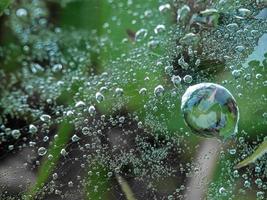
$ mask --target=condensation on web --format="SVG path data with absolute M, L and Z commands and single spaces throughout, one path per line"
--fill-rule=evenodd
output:
M 225 196 L 233 198 L 237 195 L 244 195 L 251 187 L 255 188 L 257 198 L 262 198 L 266 192 L 266 162 L 264 158 L 255 164 L 252 170 L 237 171 L 233 169 L 238 159 L 234 155 L 240 155 L 244 159 L 253 149 L 253 145 L 245 141 L 249 133 L 256 130 L 262 130 L 254 143 L 258 143 L 263 136 L 266 125 L 266 99 L 265 88 L 267 84 L 264 69 L 266 65 L 266 54 L 260 58 L 253 58 L 253 53 L 266 42 L 258 40 L 266 35 L 267 25 L 265 17 L 256 17 L 264 6 L 264 1 L 242 1 L 238 3 L 227 1 L 215 1 L 209 4 L 191 1 L 181 1 L 154 3 L 149 1 L 143 4 L 130 1 L 121 2 L 107 1 L 107 5 L 118 11 L 102 27 L 91 30 L 59 27 L 53 23 L 51 15 L 51 1 L 24 0 L 13 5 L 5 14 L 6 18 L 5 23 L 16 42 L 12 42 L 0 47 L 0 62 L 4 67 L 0 69 L 1 111 L 0 120 L 1 154 L 3 161 L 0 183 L 3 198 L 8 198 L 11 190 L 21 195 L 35 182 L 37 171 L 43 163 L 43 159 L 54 161 L 55 152 L 50 152 L 57 138 L 61 138 L 60 127 L 66 120 L 71 124 L 69 136 L 65 142 L 59 143 L 59 154 L 50 176 L 40 191 L 40 198 L 55 194 L 74 198 L 85 193 L 93 193 L 106 192 L 115 198 L 124 195 L 117 177 L 123 177 L 130 186 L 137 198 L 182 198 L 186 190 L 186 180 L 199 170 L 194 164 L 194 155 L 199 149 L 198 141 L 185 126 L 180 111 L 181 97 L 189 85 L 204 82 L 219 82 L 234 93 L 241 111 L 241 115 L 250 112 L 255 117 L 259 116 L 251 128 L 245 125 L 252 118 L 244 117 L 241 124 L 244 129 L 239 131 L 236 144 L 221 150 L 218 161 L 221 166 L 220 175 L 210 184 L 208 193 L 212 198 Z M 137 30 L 124 30 L 120 16 L 126 6 L 130 8 L 128 14 L 132 24 L 138 23 Z M 116 44 L 112 34 L 116 32 L 127 32 Z M 66 9 L 75 1 L 66 1 L 62 9 Z M 233 192 L 233 188 L 238 188 L 239 181 L 244 185 L 237 192 Z M 162 182 L 174 186 L 171 188 L 162 187 Z M 103 30 L 104 34 L 100 35 L 98 29 Z M 230 178 L 224 184 L 225 176 Z M 20 66 L 13 69 L 9 66 Z

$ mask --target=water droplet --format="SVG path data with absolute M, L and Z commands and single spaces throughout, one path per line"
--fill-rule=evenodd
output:
M 218 14 L 218 10 L 216 9 L 212 9 L 214 8 L 210 9 L 207 9 L 203 11 L 200 12 L 202 16 L 208 16 L 217 15 Z
M 14 139 L 18 139 L 21 135 L 20 131 L 16 129 L 12 131 L 11 134 L 12 135 Z
M 88 108 L 88 112 L 92 115 L 94 115 L 96 112 L 96 110 L 94 106 L 92 105 Z
M 40 120 L 44 122 L 49 122 L 51 118 L 51 116 L 46 114 L 44 114 L 40 116 Z
M 84 107 L 86 105 L 83 101 L 80 101 L 76 102 L 75 106 L 76 108 L 79 107 Z
M 263 200 L 264 198 L 265 193 L 262 191 L 258 191 L 256 194 L 257 199 Z
M 220 194 L 224 196 L 226 195 L 226 189 L 223 187 L 222 186 L 219 190 L 219 194 Z
M 71 139 L 72 139 L 73 142 L 76 142 L 80 140 L 80 136 L 79 138 L 76 134 L 74 134 Z
M 185 61 L 183 56 L 178 60 L 178 64 L 184 69 L 187 70 L 189 68 L 189 64 L 186 62 Z
M 244 183 L 244 187 L 248 188 L 252 185 L 251 184 L 247 179 Z
M 160 24 L 156 26 L 154 30 L 155 34 L 161 33 L 162 32 L 166 30 L 165 25 Z
M 119 121 L 120 123 L 124 123 L 125 122 L 125 118 L 126 117 L 123 116 L 119 117 Z
M 146 88 L 142 88 L 139 90 L 139 94 L 144 96 L 145 95 L 147 94 L 147 89 Z
M 238 24 L 234 23 L 231 23 L 226 26 L 226 27 L 228 30 L 233 32 L 238 30 L 239 26 L 238 28 Z
M 184 82 L 187 83 L 191 83 L 193 79 L 191 75 L 185 75 L 183 79 Z
M 187 5 L 182 6 L 180 9 L 177 10 L 177 22 L 185 22 L 186 19 L 189 15 L 190 11 L 190 7 Z
M 8 150 L 11 151 L 14 149 L 14 145 L 8 145 Z
M 119 97 L 120 96 L 122 96 L 124 92 L 122 88 L 116 88 L 115 91 L 115 95 Z
M 149 48 L 154 49 L 159 46 L 159 43 L 161 43 L 157 40 L 152 40 L 148 42 L 147 45 Z
M 180 39 L 180 43 L 186 45 L 193 45 L 191 46 L 197 45 L 200 39 L 199 36 L 193 33 L 189 33 L 187 34 L 182 38 Z
M 243 52 L 245 49 L 245 47 L 241 45 L 237 46 L 236 45 L 235 49 L 237 53 L 239 52 Z
M 53 159 L 53 155 L 51 154 L 49 154 L 48 157 L 49 160 L 52 160 Z
M 229 149 L 229 153 L 232 155 L 236 154 L 236 149 Z
M 239 111 L 235 99 L 227 89 L 217 84 L 211 83 L 201 83 L 188 88 L 182 98 L 182 103 L 181 108 L 186 124 L 197 134 L 204 136 L 222 137 L 226 138 L 231 135 L 237 133 L 237 126 L 239 118 Z
M 60 153 L 62 156 L 66 156 L 67 155 L 67 151 L 65 149 L 61 149 Z
M 72 181 L 69 181 L 68 183 L 68 187 L 73 187 L 73 185 L 74 185 Z
M 84 135 L 88 135 L 90 133 L 90 129 L 88 127 L 84 127 L 82 128 L 82 132 Z
M 54 66 L 53 64 L 52 70 L 53 72 L 57 72 L 61 71 L 63 67 L 62 64 L 55 64 Z
M 181 86 L 180 85 L 181 81 L 181 77 L 177 75 L 173 75 L 171 79 L 171 80 L 175 87 Z
M 104 97 L 102 93 L 98 92 L 97 92 L 95 96 L 97 102 L 99 103 L 103 101 L 104 99 Z
M 200 65 L 201 61 L 202 60 L 198 59 L 195 61 L 195 66 L 198 67 Z
M 148 33 L 149 32 L 145 29 L 141 29 L 137 31 L 135 35 L 135 39 L 136 41 L 140 41 L 146 37 Z
M 24 17 L 28 15 L 26 14 L 28 14 L 26 9 L 22 8 L 18 8 L 20 9 L 17 9 L 16 14 L 18 17 Z
M 242 17 L 243 18 L 248 17 L 252 15 L 252 13 L 249 9 L 243 8 L 239 8 L 238 11 L 238 16 Z
M 234 70 L 233 69 L 232 74 L 234 77 L 235 78 L 239 78 L 241 74 L 241 70 Z
M 143 129 L 143 124 L 140 120 L 137 125 L 139 126 L 137 127 L 141 129 L 142 127 Z
M 151 10 L 146 10 L 144 13 L 145 17 L 149 18 L 150 17 L 154 14 L 153 13 Z
M 49 138 L 48 136 L 44 136 L 43 141 L 46 142 L 50 139 Z
M 52 178 L 53 176 L 53 180 L 56 180 L 58 178 L 58 174 L 57 173 L 53 173 Z
M 216 9 L 212 8 L 210 10 L 210 8 L 200 12 L 200 14 L 193 14 L 192 18 L 191 19 L 191 23 L 201 24 L 203 26 L 214 26 L 218 25 L 219 17 L 220 17 L 220 13 Z
M 154 91 L 154 95 L 158 97 L 163 95 L 164 91 L 164 87 L 161 85 L 159 85 L 155 87 Z
M 104 86 L 102 87 L 101 87 L 99 91 L 101 92 L 99 93 L 103 93 L 107 92 L 108 88 Z
M 71 110 L 70 110 L 66 112 L 66 116 L 71 116 L 75 113 Z
M 170 4 L 167 3 L 167 4 L 160 5 L 158 9 L 159 9 L 160 12 L 165 12 L 169 10 L 170 10 L 171 7 Z
M 173 66 L 168 65 L 168 67 L 167 65 L 164 69 L 166 74 L 171 75 L 173 71 Z
M 44 147 L 40 147 L 38 150 L 38 154 L 39 156 L 43 156 L 47 153 L 47 149 Z

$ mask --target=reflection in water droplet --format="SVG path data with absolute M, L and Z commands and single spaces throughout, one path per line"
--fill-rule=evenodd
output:
M 211 137 L 209 136 L 226 138 L 229 136 L 237 132 L 237 126 L 239 118 L 239 111 L 235 99 L 227 89 L 217 84 L 209 83 L 201 83 L 188 88 L 182 98 L 182 103 L 181 108 L 186 124 L 196 133 L 202 136 Z

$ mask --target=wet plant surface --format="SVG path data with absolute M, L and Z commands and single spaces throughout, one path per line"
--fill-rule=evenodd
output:
M 267 78 L 266 74 L 267 60 L 267 0 L 243 1 L 217 0 L 213 1 L 169 0 L 16 0 L 0 0 L 0 199 L 48 200 L 65 199 L 71 200 L 80 199 L 124 199 L 128 200 L 149 199 L 176 199 L 247 200 L 267 198 L 267 167 L 266 163 L 267 141 Z

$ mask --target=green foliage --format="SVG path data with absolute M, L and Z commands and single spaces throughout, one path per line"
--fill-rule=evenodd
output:
M 0 15 L 1 17 L 2 13 L 4 10 L 5 9 L 8 7 L 12 0 L 1 0 L 0 3 Z
M 108 188 L 110 184 L 107 178 L 108 170 L 102 165 L 96 161 L 96 163 L 92 164 L 88 170 L 88 175 L 85 189 L 86 197 L 88 200 L 101 199 L 108 199 L 108 193 L 107 188 Z
M 67 143 L 70 139 L 73 128 L 67 121 L 63 121 L 60 125 L 58 129 L 57 136 L 52 143 L 49 148 L 47 154 L 38 170 L 38 173 L 36 183 L 29 190 L 25 195 L 24 193 L 24 199 L 26 200 L 35 199 L 38 194 L 40 195 L 40 191 L 42 191 L 42 188 L 50 178 L 53 171 L 57 165 L 58 162 L 61 155 L 60 153 L 62 149 L 64 149 Z M 50 158 L 47 157 L 50 156 Z
M 234 165 L 240 156 L 250 152 L 251 144 L 262 139 L 266 130 L 266 97 L 265 93 L 266 79 L 266 55 L 260 58 L 250 57 L 256 51 L 255 47 L 267 42 L 257 42 L 266 33 L 267 23 L 265 19 L 255 19 L 256 14 L 260 11 L 260 5 L 254 1 L 162 1 L 144 0 L 128 1 L 90 0 L 38 1 L 24 0 L 13 3 L 3 27 L 6 33 L 1 34 L 0 68 L 0 123 L 9 126 L 19 118 L 27 127 L 31 124 L 39 125 L 42 133 L 49 133 L 51 124 L 59 124 L 57 135 L 50 144 L 46 156 L 41 159 L 36 182 L 25 194 L 25 198 L 31 199 L 49 186 L 52 173 L 60 162 L 61 149 L 72 143 L 70 137 L 77 133 L 83 140 L 96 138 L 96 148 L 92 148 L 92 155 L 85 163 L 86 177 L 79 183 L 80 191 L 85 193 L 88 199 L 108 199 L 109 189 L 113 187 L 112 180 L 106 173 L 116 171 L 115 176 L 125 197 L 129 199 L 136 198 L 124 176 L 125 174 L 146 182 L 154 191 L 153 181 L 165 176 L 176 177 L 180 172 L 188 178 L 194 169 L 194 157 L 202 140 L 194 135 L 185 124 L 181 111 L 181 98 L 188 86 L 203 82 L 214 82 L 222 85 L 234 95 L 240 110 L 239 132 L 232 148 L 238 153 L 230 154 L 227 147 L 223 149 L 216 166 L 216 171 L 209 187 L 208 196 L 218 199 L 234 198 L 238 196 L 239 178 L 234 177 L 233 172 Z M 253 162 L 266 152 L 265 141 L 252 155 L 236 167 L 241 167 Z M 173 191 L 174 199 L 184 193 L 180 187 L 186 180 L 180 180 L 177 191 Z M 49 113 L 52 123 L 40 122 L 40 115 Z M 11 137 L 6 126 L 1 137 L 4 143 Z M 0 1 L 0 12 L 8 6 L 8 1 Z M 89 127 L 91 136 L 81 134 L 83 127 Z M 228 191 L 226 197 L 217 192 L 222 186 Z M 182 17 L 177 20 L 178 8 L 185 8 Z M 247 171 L 250 180 L 261 175 Z M 180 83 L 173 83 L 173 75 L 181 77 Z M 154 90 L 160 85 L 164 91 L 158 95 Z M 119 131 L 119 140 L 108 136 L 110 132 L 115 135 Z M 184 79 L 185 75 L 191 75 L 192 81 L 187 83 Z M 104 100 L 98 100 L 95 95 L 100 92 Z M 81 141 L 79 148 L 84 152 L 84 145 Z M 32 139 L 26 130 L 25 138 Z M 93 111 L 89 113 L 88 106 L 93 106 Z M 135 144 L 128 144 L 128 138 Z M 126 146 L 132 149 L 128 153 Z M 52 159 L 47 159 L 48 155 L 52 155 Z M 39 140 L 38 135 L 32 140 Z M 16 13 L 20 8 L 21 14 Z

